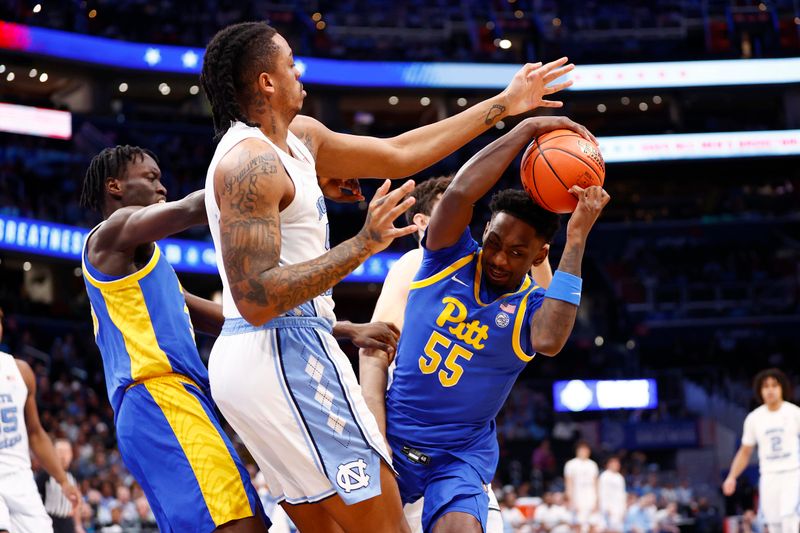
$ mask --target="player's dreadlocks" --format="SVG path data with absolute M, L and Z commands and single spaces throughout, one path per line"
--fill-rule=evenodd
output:
M 263 22 L 247 22 L 229 26 L 221 30 L 214 36 L 206 49 L 201 74 L 201 83 L 211 106 L 216 137 L 217 140 L 228 130 L 232 121 L 240 121 L 252 127 L 260 127 L 259 123 L 249 121 L 242 110 L 252 96 L 247 93 L 247 88 L 260 73 L 272 71 L 273 57 L 278 50 L 272 39 L 276 33 L 275 29 Z
M 158 159 L 154 153 L 147 149 L 127 145 L 112 147 L 104 149 L 92 159 L 86 172 L 83 184 L 80 202 L 81 206 L 101 211 L 104 203 L 105 183 L 107 178 L 121 177 L 127 169 L 127 165 L 140 158 L 143 160 L 145 156 L 150 156 L 158 165 Z
M 535 229 L 538 235 L 544 238 L 547 243 L 551 242 L 560 225 L 560 220 L 558 215 L 544 209 L 535 203 L 524 191 L 517 189 L 506 189 L 498 192 L 491 198 L 490 209 L 493 217 L 497 212 L 504 212 L 521 220 Z

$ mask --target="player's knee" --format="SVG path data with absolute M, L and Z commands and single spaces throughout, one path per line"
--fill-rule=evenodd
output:
M 443 515 L 437 519 L 432 529 L 433 533 L 482 533 L 482 526 L 476 517 L 468 513 L 460 512 L 450 512 Z

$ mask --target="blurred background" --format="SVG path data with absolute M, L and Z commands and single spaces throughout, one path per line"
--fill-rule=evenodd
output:
M 50 434 L 71 441 L 75 457 L 71 468 L 86 498 L 82 520 L 85 531 L 151 531 L 155 526 L 141 492 L 120 461 L 79 263 L 80 240 L 100 219 L 77 204 L 88 160 L 104 147 L 122 143 L 148 147 L 157 153 L 171 200 L 202 187 L 214 147 L 210 111 L 198 81 L 204 46 L 218 29 L 235 22 L 265 19 L 287 38 L 299 61 L 308 95 L 303 111 L 337 131 L 386 137 L 444 118 L 501 91 L 521 63 L 552 60 L 566 54 L 576 65 L 574 89 L 563 94 L 563 113 L 586 126 L 600 139 L 612 201 L 590 238 L 584 263 L 584 300 L 568 347 L 555 358 L 536 358 L 525 370 L 496 422 L 502 457 L 494 485 L 504 511 L 507 531 L 555 531 L 566 525 L 535 510 L 554 507 L 564 489 L 563 467 L 580 439 L 588 442 L 600 467 L 611 454 L 620 455 L 631 503 L 626 531 L 757 531 L 757 466 L 747 469 L 733 498 L 724 498 L 719 488 L 739 441 L 745 414 L 755 406 L 750 384 L 757 370 L 777 365 L 798 383 L 800 338 L 800 8 L 797 0 L 756 1 L 744 0 L 570 1 L 543 0 L 315 1 L 44 1 L 0 0 L 0 305 L 4 311 L 2 349 L 30 362 L 37 373 L 41 417 Z M 407 237 L 333 290 L 339 319 L 368 321 L 388 265 L 416 243 Z M 166 252 L 189 291 L 211 298 L 221 289 L 206 228 L 180 234 Z M 503 122 L 451 156 L 413 178 L 418 180 L 451 172 L 522 117 Z M 366 205 L 328 205 L 333 245 L 353 235 L 362 225 Z M 603 398 L 594 380 L 645 379 L 626 400 Z M 507 170 L 500 187 L 519 186 L 518 160 Z M 472 232 L 479 237 L 486 210 L 477 209 Z M 198 336 L 202 356 L 206 358 L 214 339 Z M 551 264 L 557 266 L 564 230 L 551 251 Z M 363 180 L 368 199 L 376 184 Z M 356 350 L 343 346 L 356 366 Z

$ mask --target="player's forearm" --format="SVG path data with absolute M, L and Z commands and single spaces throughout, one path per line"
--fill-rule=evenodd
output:
M 190 316 L 194 329 L 212 336 L 219 336 L 224 322 L 224 317 L 221 304 L 204 299 L 194 295 L 184 290 L 185 300 L 190 313 Z
M 534 316 L 531 328 L 531 338 L 532 344 L 537 353 L 550 356 L 555 355 L 561 351 L 566 343 L 574 326 L 577 314 L 578 306 L 568 301 L 549 297 L 545 297 L 542 307 Z M 562 272 L 580 278 L 581 274 L 581 264 L 585 247 L 585 240 L 576 238 L 572 240 L 568 237 L 558 269 Z
M 472 205 L 487 194 L 500 178 L 508 166 L 531 139 L 534 128 L 530 121 L 523 121 L 507 134 L 494 141 L 481 150 L 461 167 L 449 188 L 448 194 L 456 193 L 460 195 L 465 204 Z
M 749 463 L 751 453 L 744 449 L 740 448 L 737 452 L 732 462 L 730 470 L 728 477 L 733 479 L 737 479 L 746 468 Z
M 223 253 L 231 255 L 232 259 L 225 262 L 226 271 L 229 277 L 232 295 L 239 311 L 246 320 L 254 325 L 260 325 L 303 303 L 308 301 L 331 288 L 354 270 L 373 254 L 365 240 L 360 234 L 334 247 L 320 257 L 302 263 L 274 268 L 251 275 L 242 275 L 242 267 L 230 267 L 235 259 L 248 256 L 233 246 Z M 264 253 L 263 250 L 252 250 L 253 253 Z
M 367 406 L 374 416 L 381 432 L 385 437 L 386 431 L 385 397 L 387 388 L 389 359 L 388 354 L 379 350 L 362 348 L 359 352 L 359 378 L 362 391 Z
M 66 474 L 58 458 L 51 440 L 48 434 L 42 429 L 29 433 L 29 445 L 44 469 L 51 476 L 60 484 L 67 480 Z
M 390 177 L 405 177 L 421 171 L 452 153 L 494 125 L 507 115 L 507 104 L 504 96 L 498 95 L 481 102 L 460 113 L 429 125 L 423 126 L 387 140 L 398 150 L 399 155 Z

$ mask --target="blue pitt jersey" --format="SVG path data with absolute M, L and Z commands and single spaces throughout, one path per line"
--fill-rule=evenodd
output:
M 180 374 L 192 380 L 205 392 L 209 390 L 207 369 L 200 358 L 195 342 L 193 328 L 181 286 L 173 269 L 156 244 L 149 262 L 139 271 L 124 277 L 114 277 L 101 273 L 89 263 L 85 244 L 82 257 L 84 279 L 90 302 L 95 339 L 102 356 L 108 396 L 114 411 L 118 413 L 126 387 L 139 380 L 170 374 Z
M 496 455 L 496 437 L 494 433 L 494 419 L 505 401 L 518 375 L 535 354 L 530 341 L 530 322 L 534 313 L 542 304 L 544 293 L 527 275 L 516 292 L 492 296 L 481 284 L 481 249 L 467 229 L 456 245 L 437 251 L 424 251 L 422 264 L 411 286 L 405 316 L 405 325 L 400 340 L 392 385 L 387 394 L 387 430 L 392 435 L 422 449 L 463 449 L 476 446 Z

